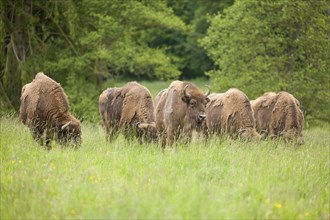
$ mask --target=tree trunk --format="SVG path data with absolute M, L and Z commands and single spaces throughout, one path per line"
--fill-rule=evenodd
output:
M 10 39 L 9 43 L 5 45 L 5 49 L 6 53 L 5 55 L 6 63 L 5 65 L 3 79 L 1 79 L 3 83 L 4 90 L 13 107 L 17 110 L 19 107 L 19 101 L 22 84 L 21 78 L 22 72 L 22 68 L 26 58 L 28 41 L 27 33 L 28 29 L 28 21 L 32 15 L 30 14 L 31 8 L 31 0 L 24 0 L 22 1 L 17 1 L 9 2 L 6 6 L 5 21 L 8 22 L 5 27 L 6 36 Z

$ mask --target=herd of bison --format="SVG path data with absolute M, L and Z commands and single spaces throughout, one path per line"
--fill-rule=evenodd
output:
M 302 133 L 304 118 L 299 101 L 291 94 L 283 91 L 278 93 L 269 92 L 252 101 L 240 90 L 233 88 L 223 93 L 204 93 L 194 84 L 184 81 L 173 81 L 167 88 L 159 92 L 153 101 L 151 94 L 147 88 L 136 82 L 130 82 L 122 87 L 107 88 L 99 97 L 99 110 L 105 131 L 107 141 L 113 141 L 120 132 L 127 139 L 138 138 L 139 142 L 158 142 L 162 147 L 173 146 L 177 141 L 190 142 L 194 130 L 206 140 L 211 134 L 219 137 L 236 138 L 243 140 L 259 140 L 266 137 L 282 138 L 287 141 L 299 144 L 303 143 Z M 81 122 L 70 113 L 70 108 L 67 97 L 61 85 L 41 72 L 36 75 L 34 80 L 23 87 L 20 100 L 20 120 L 29 127 L 34 139 L 44 146 L 44 140 L 46 149 L 51 149 L 50 142 L 53 138 L 62 145 L 71 144 L 78 146 L 81 142 Z

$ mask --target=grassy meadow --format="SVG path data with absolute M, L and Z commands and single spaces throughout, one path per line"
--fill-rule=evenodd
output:
M 33 140 L 27 128 L 19 122 L 16 116 L 4 116 L 0 119 L 1 127 L 0 133 L 1 145 L 1 219 L 70 218 L 134 218 L 219 219 L 230 218 L 241 219 L 251 218 L 264 219 L 268 218 L 303 219 L 330 219 L 329 204 L 329 169 L 330 165 L 329 150 L 329 126 L 310 128 L 304 131 L 306 144 L 299 147 L 274 140 L 246 143 L 238 141 L 211 138 L 207 145 L 196 137 L 189 146 L 177 146 L 174 151 L 163 150 L 155 144 L 139 145 L 137 141 L 127 142 L 120 136 L 114 143 L 106 143 L 102 127 L 98 125 L 83 123 L 83 145 L 77 150 L 68 148 L 64 149 L 53 143 L 54 148 L 49 152 L 38 146 Z

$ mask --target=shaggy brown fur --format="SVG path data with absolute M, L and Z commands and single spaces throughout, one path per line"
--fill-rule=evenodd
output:
M 190 140 L 192 135 L 192 131 L 198 127 L 198 125 L 202 123 L 205 117 L 205 105 L 209 100 L 196 86 L 189 82 L 173 81 L 167 90 L 160 94 L 159 93 L 160 99 L 156 108 L 157 124 L 162 133 L 161 129 L 165 129 L 166 139 L 163 143 L 167 142 L 170 146 L 174 144 L 174 139 L 179 137 L 183 131 L 186 142 Z M 186 89 L 186 93 L 185 95 L 184 89 Z
M 163 137 L 165 132 L 164 122 L 164 118 L 163 111 L 166 100 L 168 93 L 168 89 L 162 89 L 157 95 L 155 99 L 155 112 L 156 126 L 158 133 L 158 135 L 159 137 Z M 165 144 L 164 142 L 163 145 Z
M 300 104 L 298 100 L 294 96 L 287 92 L 282 91 L 278 93 L 266 93 L 262 96 L 251 102 L 253 108 L 257 126 L 257 130 L 265 135 L 276 136 L 283 136 L 285 140 L 289 141 L 294 140 L 299 144 L 303 143 L 302 131 L 304 123 L 304 118 L 302 110 L 300 108 Z
M 44 74 L 40 72 L 31 83 L 27 84 L 22 88 L 22 92 L 20 100 L 20 120 L 29 127 L 35 139 L 40 141 L 43 145 L 43 140 L 42 136 L 46 130 L 46 147 L 50 149 L 49 141 L 53 138 L 64 144 L 71 140 L 76 144 L 81 143 L 81 136 L 80 121 L 70 114 L 70 107 L 66 95 L 62 87 L 56 82 Z
M 104 127 L 105 131 L 107 135 L 106 136 L 107 141 L 111 141 L 112 138 L 118 134 L 116 133 L 119 129 L 119 122 L 121 117 L 123 104 L 124 96 L 121 96 L 121 89 L 119 88 L 109 88 L 102 92 L 102 93 L 99 98 L 99 110 L 100 114 Z
M 253 113 L 248 97 L 244 93 L 237 89 L 233 88 L 227 91 L 227 92 L 219 94 L 212 94 L 209 96 L 210 100 L 206 108 L 206 122 L 208 130 L 210 134 L 215 134 L 228 135 L 232 137 L 236 137 L 237 136 L 242 139 L 247 140 L 256 139 L 256 140 L 260 139 L 260 135 L 256 132 L 255 127 L 255 123 Z
M 107 140 L 111 141 L 118 133 L 120 129 L 124 130 L 124 133 L 127 138 L 132 138 L 131 132 L 136 133 L 140 141 L 143 139 L 149 140 L 157 138 L 157 134 L 154 116 L 154 107 L 151 95 L 147 88 L 135 82 L 130 82 L 120 88 L 109 88 L 102 93 L 99 98 L 99 107 L 100 113 L 106 133 Z

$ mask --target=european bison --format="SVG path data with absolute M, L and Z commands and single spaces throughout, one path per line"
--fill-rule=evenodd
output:
M 39 72 L 31 83 L 25 85 L 22 89 L 22 93 L 20 99 L 20 120 L 29 127 L 35 140 L 39 141 L 43 146 L 43 134 L 46 133 L 46 147 L 49 151 L 50 147 L 50 140 L 54 139 L 63 144 L 73 141 L 74 144 L 80 144 L 81 140 L 81 134 L 80 121 L 70 114 L 70 108 L 67 97 L 61 85 L 50 78 L 41 72 Z
M 256 132 L 253 111 L 248 98 L 243 92 L 237 89 L 233 88 L 223 93 L 214 93 L 208 96 L 210 100 L 206 107 L 206 123 L 209 134 L 214 134 L 227 135 L 233 137 L 239 137 L 240 139 L 247 140 L 255 139 L 256 140 L 260 139 L 260 135 Z
M 300 104 L 298 100 L 292 95 L 287 92 L 283 91 L 278 93 L 270 92 L 266 93 L 262 96 L 251 102 L 252 107 L 254 111 L 254 115 L 256 120 L 256 127 L 258 131 L 264 135 L 275 136 L 281 136 L 287 141 L 296 141 L 296 143 L 301 144 L 303 143 L 302 131 L 304 123 L 304 116 L 302 111 L 300 108 Z
M 108 88 L 99 96 L 99 110 L 106 133 L 106 139 L 111 142 L 118 134 L 120 130 L 123 130 L 126 138 L 131 138 L 134 132 L 140 141 L 145 140 L 149 141 L 157 139 L 157 132 L 154 117 L 154 106 L 151 95 L 148 89 L 136 82 L 130 82 L 120 88 Z
M 173 81 L 168 89 L 163 90 L 157 95 L 156 100 L 156 123 L 159 133 L 165 135 L 162 136 L 163 140 L 163 147 L 166 143 L 172 146 L 175 138 L 177 139 L 183 131 L 185 139 L 188 141 L 190 140 L 192 135 L 192 131 L 198 127 L 204 121 L 205 117 L 205 105 L 209 100 L 207 97 L 208 94 L 204 94 L 193 84 L 189 82 Z

